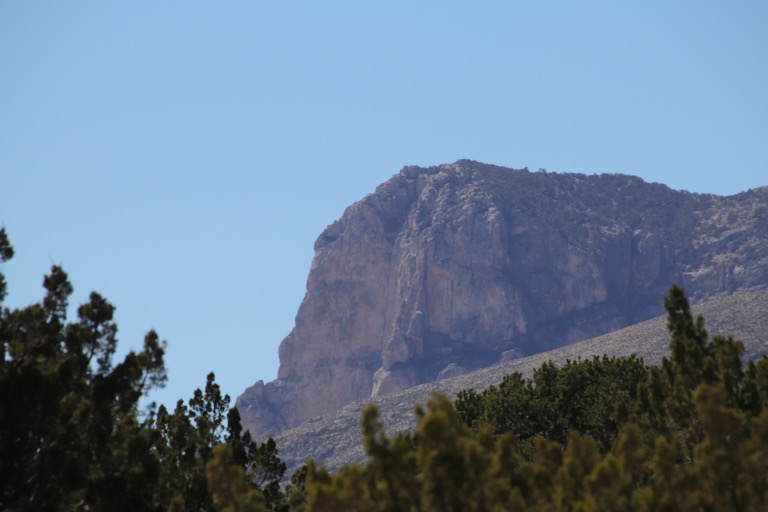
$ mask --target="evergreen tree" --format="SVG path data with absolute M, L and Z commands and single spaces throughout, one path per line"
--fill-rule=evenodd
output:
M 446 397 L 434 396 L 425 411 L 418 406 L 416 432 L 388 437 L 375 407 L 369 406 L 362 415 L 362 435 L 368 458 L 367 464 L 347 466 L 333 474 L 310 463 L 306 487 L 307 502 L 298 504 L 294 510 L 418 510 L 423 512 L 453 510 L 581 510 L 585 511 L 702 510 L 762 511 L 768 508 L 768 476 L 764 468 L 768 455 L 768 358 L 741 366 L 742 344 L 728 337 L 709 338 L 701 318 L 694 320 L 683 291 L 673 286 L 665 303 L 669 313 L 670 355 L 658 368 L 648 368 L 637 358 L 598 358 L 568 362 L 560 368 L 548 362 L 535 371 L 532 380 L 515 373 L 484 392 L 461 391 L 453 408 Z
M 54 266 L 44 280 L 45 296 L 40 302 L 19 310 L 0 310 L 0 510 L 263 511 L 357 511 L 646 510 L 711 510 L 760 511 L 768 509 L 768 357 L 742 365 L 743 344 L 726 336 L 709 337 L 702 318 L 694 318 L 682 289 L 673 286 L 665 300 L 670 331 L 670 354 L 659 367 L 647 367 L 639 358 L 597 358 L 567 362 L 560 368 L 549 362 L 536 369 L 531 380 L 514 373 L 485 391 L 463 390 L 454 403 L 438 393 L 425 408 L 416 407 L 417 430 L 388 436 L 375 406 L 366 407 L 361 420 L 362 440 L 369 460 L 364 464 L 352 464 L 332 473 L 311 462 L 294 475 L 286 494 L 281 483 L 286 470 L 273 439 L 257 444 L 242 428 L 240 417 L 211 375 L 187 402 L 179 400 L 172 412 L 162 406 L 142 416 L 137 402 L 165 382 L 164 343 L 150 330 L 140 352 L 129 352 L 119 363 L 113 361 L 118 339 L 113 306 L 95 291 L 77 310 L 77 321 L 66 320 L 72 287 L 62 268 Z M 0 263 L 14 256 L 5 231 L 0 228 Z M 5 281 L 0 273 L 0 303 L 6 294 Z
M 588 435 L 597 440 L 603 450 L 608 450 L 618 434 L 620 424 L 627 419 L 630 409 L 637 399 L 638 386 L 646 381 L 648 369 L 641 359 L 634 357 L 610 358 L 605 356 L 585 360 L 567 361 L 561 368 L 548 361 L 535 370 L 532 379 L 524 379 L 519 372 L 505 377 L 498 386 L 492 386 L 480 393 L 470 390 L 461 391 L 457 396 L 456 407 L 458 416 L 465 424 L 475 427 L 491 425 L 496 433 L 510 432 L 516 436 L 522 449 L 530 451 L 535 437 L 541 435 L 565 446 L 572 429 Z
M 165 344 L 153 330 L 147 334 L 141 352 L 130 352 L 117 364 L 113 360 L 118 341 L 113 305 L 95 291 L 77 310 L 77 321 L 67 322 L 68 302 L 74 289 L 62 267 L 54 266 L 42 282 L 46 292 L 42 300 L 23 309 L 0 311 L 0 500 L 0 510 L 183 511 L 247 510 L 287 511 L 287 502 L 280 483 L 285 471 L 273 440 L 257 445 L 242 428 L 237 410 L 229 407 L 230 397 L 222 394 L 213 374 L 208 375 L 204 390 L 197 389 L 187 403 L 180 399 L 172 413 L 163 406 L 140 415 L 138 401 L 167 380 L 164 364 Z M 4 229 L 0 229 L 0 264 L 14 255 Z M 0 273 L 0 300 L 6 296 L 5 280 Z
M 208 485 L 217 510 L 221 512 L 266 512 L 267 508 L 264 507 L 262 495 L 255 489 L 247 479 L 241 466 L 229 462 L 232 458 L 232 449 L 228 444 L 219 445 L 214 449 L 213 456 L 207 463 L 205 468 Z
M 166 379 L 163 361 L 165 345 L 152 330 L 146 335 L 142 352 L 130 352 L 117 364 L 112 363 L 117 341 L 117 328 L 113 320 L 114 306 L 96 292 L 77 311 L 78 321 L 67 323 L 68 300 L 73 290 L 66 274 L 60 266 L 53 266 L 43 283 L 46 293 L 41 302 L 18 310 L 1 309 L 0 320 L 0 438 L 0 508 L 6 510 L 159 510 L 155 483 L 160 465 L 151 448 L 151 435 L 138 413 L 138 400 L 154 387 L 163 385 Z M 14 254 L 3 229 L 0 233 L 0 257 L 5 261 Z
M 287 467 L 278 457 L 276 445 L 271 438 L 259 445 L 251 439 L 249 432 L 243 432 L 239 413 L 235 407 L 230 408 L 231 397 L 222 393 L 213 373 L 208 373 L 204 389 L 196 389 L 188 401 L 179 400 L 172 415 L 162 405 L 155 416 L 153 426 L 158 433 L 156 447 L 162 466 L 164 499 L 173 501 L 178 511 L 216 511 L 215 495 L 210 487 L 212 481 L 221 486 L 223 474 L 243 473 L 248 484 L 250 494 L 259 494 L 267 510 L 279 512 L 287 509 L 286 498 L 280 485 Z M 218 460 L 213 467 L 218 468 L 215 478 L 211 477 L 206 467 L 212 460 L 217 449 L 226 444 L 228 450 L 220 450 Z

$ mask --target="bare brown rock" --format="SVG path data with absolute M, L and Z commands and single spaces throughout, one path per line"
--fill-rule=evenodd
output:
M 692 298 L 700 299 L 737 290 L 766 287 L 768 276 L 768 196 L 766 188 L 726 198 L 676 191 L 629 176 L 535 173 L 464 161 L 428 169 L 408 166 L 366 198 L 354 204 L 319 236 L 304 298 L 297 313 L 295 327 L 280 345 L 280 369 L 276 381 L 251 387 L 237 399 L 244 425 L 257 437 L 271 435 L 359 399 L 380 396 L 444 377 L 483 368 L 502 360 L 540 352 L 599 335 L 660 314 L 663 295 L 672 282 L 680 282 Z

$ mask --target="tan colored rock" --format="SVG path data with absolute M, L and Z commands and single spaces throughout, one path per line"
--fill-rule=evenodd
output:
M 765 286 L 768 281 L 766 231 L 755 225 L 768 200 L 768 188 L 728 198 L 687 194 L 631 177 L 616 175 L 592 176 L 517 171 L 462 160 L 454 164 L 430 168 L 408 167 L 351 207 L 318 237 L 305 295 L 297 313 L 295 327 L 280 345 L 280 367 L 276 381 L 254 385 L 237 399 L 244 425 L 257 437 L 267 436 L 338 408 L 354 400 L 396 392 L 459 371 L 471 371 L 498 362 L 505 354 L 527 355 L 589 338 L 660 314 L 662 296 L 672 281 L 682 282 L 692 297 L 705 297 L 744 288 Z

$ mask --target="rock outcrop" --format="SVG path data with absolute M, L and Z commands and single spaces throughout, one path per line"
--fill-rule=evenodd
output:
M 362 398 L 379 396 L 596 336 L 652 317 L 661 313 L 662 297 L 671 283 L 679 282 L 694 300 L 745 289 L 764 288 L 768 283 L 768 187 L 728 197 L 685 193 L 629 176 L 561 174 L 508 169 L 467 161 L 430 168 L 407 167 L 350 208 L 318 237 L 305 295 L 297 314 L 295 328 L 281 343 L 279 377 L 271 383 L 258 382 L 237 398 L 244 425 L 258 438 L 273 434 Z

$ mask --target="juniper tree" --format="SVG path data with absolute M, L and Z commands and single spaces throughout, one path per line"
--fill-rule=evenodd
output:
M 77 321 L 67 322 L 68 301 L 74 289 L 62 267 L 54 266 L 42 282 L 46 292 L 42 301 L 20 309 L 3 308 L 0 316 L 0 439 L 0 508 L 7 510 L 58 510 L 86 508 L 97 510 L 152 510 L 160 508 L 155 490 L 160 464 L 151 449 L 151 436 L 138 413 L 139 400 L 151 389 L 165 383 L 164 344 L 152 330 L 147 334 L 141 352 L 130 352 L 116 364 L 113 359 L 117 343 L 117 327 L 113 320 L 114 307 L 98 293 L 91 293 L 89 300 L 77 309 Z M 0 258 L 6 262 L 14 253 L 3 229 L 0 233 Z

